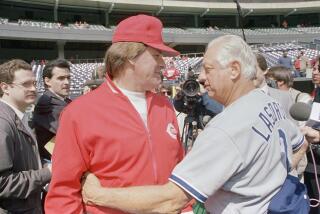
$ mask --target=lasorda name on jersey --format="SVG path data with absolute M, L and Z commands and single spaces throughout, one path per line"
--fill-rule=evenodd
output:
M 260 112 L 258 116 L 262 123 L 256 126 L 252 126 L 252 128 L 257 134 L 263 138 L 268 142 L 270 138 L 271 133 L 273 132 L 273 128 L 276 123 L 281 120 L 285 120 L 286 119 L 286 115 L 280 104 L 279 104 L 275 102 L 270 102 L 264 107 L 262 112 Z M 263 127 L 259 126 L 263 123 Z

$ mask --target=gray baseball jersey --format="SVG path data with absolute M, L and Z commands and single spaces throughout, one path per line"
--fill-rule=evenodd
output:
M 289 120 L 277 101 L 267 95 L 259 89 L 255 89 L 246 95 L 240 98 L 230 105 L 221 113 L 211 120 L 196 140 L 192 149 L 181 163 L 176 166 L 170 178 L 170 180 L 183 189 L 199 201 L 205 203 L 206 209 L 212 214 L 218 213 L 229 214 L 239 213 L 250 214 L 266 213 L 270 200 L 279 190 L 285 179 L 287 173 L 284 142 L 288 144 L 288 151 L 289 161 L 291 160 L 292 152 L 290 145 L 297 150 L 303 143 L 304 138 L 293 123 Z

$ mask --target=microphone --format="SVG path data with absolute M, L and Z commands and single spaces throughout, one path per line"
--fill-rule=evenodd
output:
M 290 111 L 289 111 L 292 118 L 298 121 L 307 121 L 305 125 L 314 128 L 312 129 L 320 130 L 320 103 L 313 102 L 312 106 L 311 106 L 305 103 L 299 102 L 297 102 L 291 106 Z
M 298 121 L 305 121 L 309 120 L 310 114 L 311 114 L 312 106 L 309 105 L 305 103 L 301 102 L 294 103 L 291 107 L 289 112 L 292 118 Z

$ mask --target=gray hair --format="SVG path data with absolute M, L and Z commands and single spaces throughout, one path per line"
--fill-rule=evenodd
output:
M 253 80 L 256 76 L 256 71 L 257 61 L 255 55 L 250 47 L 241 37 L 233 35 L 226 35 L 217 38 L 213 40 L 208 44 L 208 48 L 215 46 L 219 47 L 219 54 L 217 54 L 217 60 L 222 67 L 226 67 L 229 63 L 235 60 L 239 62 L 241 67 L 241 71 L 244 76 L 248 79 Z

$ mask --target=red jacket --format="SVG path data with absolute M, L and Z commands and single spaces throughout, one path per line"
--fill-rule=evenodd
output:
M 145 126 L 140 116 L 126 96 L 121 93 L 111 81 L 107 81 L 95 90 L 77 99 L 65 108 L 61 116 L 55 143 L 55 149 L 52 157 L 53 171 L 49 192 L 46 198 L 45 210 L 47 214 L 68 213 L 82 213 L 86 211 L 93 213 L 107 213 L 114 214 L 123 213 L 116 210 L 95 206 L 87 206 L 82 203 L 81 190 L 81 176 L 87 171 L 93 172 L 99 179 L 103 186 L 110 187 L 125 187 L 130 186 L 164 184 L 167 182 L 173 168 L 183 157 L 184 152 L 179 139 L 178 127 L 174 110 L 166 97 L 147 92 L 148 127 Z

